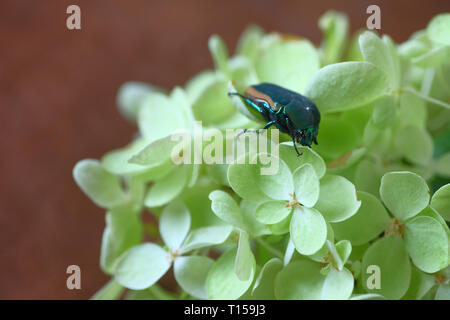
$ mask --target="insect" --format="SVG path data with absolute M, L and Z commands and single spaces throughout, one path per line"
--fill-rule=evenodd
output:
M 288 134 L 292 138 L 293 144 L 298 156 L 301 155 L 296 146 L 296 142 L 304 146 L 311 147 L 312 143 L 318 144 L 317 138 L 320 120 L 320 112 L 314 103 L 306 97 L 300 94 L 274 84 L 265 83 L 249 86 L 243 95 L 237 92 L 229 92 L 228 96 L 239 96 L 244 102 L 246 107 L 251 114 L 256 120 L 258 113 L 266 123 L 262 129 L 258 130 L 250 130 L 244 129 L 243 133 L 252 131 L 259 133 L 267 129 L 273 125 L 282 132 Z

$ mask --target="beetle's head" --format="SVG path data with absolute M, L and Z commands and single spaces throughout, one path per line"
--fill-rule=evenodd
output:
M 318 144 L 317 139 L 318 131 L 318 127 L 310 127 L 299 131 L 299 133 L 297 137 L 297 143 L 298 141 L 301 145 L 311 147 L 311 146 L 313 142 L 317 145 Z

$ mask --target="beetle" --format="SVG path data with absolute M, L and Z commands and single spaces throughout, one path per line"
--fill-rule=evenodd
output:
M 311 147 L 312 143 L 318 144 L 317 138 L 320 120 L 320 112 L 314 103 L 306 97 L 300 94 L 277 85 L 269 83 L 261 83 L 247 87 L 244 94 L 236 92 L 228 92 L 228 96 L 237 96 L 241 98 L 252 115 L 260 115 L 266 123 L 262 129 L 254 131 L 258 133 L 266 130 L 273 125 L 282 132 L 288 134 L 292 139 L 295 150 L 299 156 L 301 155 L 296 146 L 296 142 L 304 146 Z M 250 130 L 245 129 L 242 133 L 249 132 Z

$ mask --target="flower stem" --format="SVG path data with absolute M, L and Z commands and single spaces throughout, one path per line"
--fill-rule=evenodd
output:
M 435 99 L 421 93 L 411 88 L 404 88 L 400 90 L 404 91 L 402 92 L 407 92 L 411 93 L 420 98 L 430 103 L 432 103 L 441 106 L 445 108 L 450 109 L 450 104 L 444 102 L 440 100 Z

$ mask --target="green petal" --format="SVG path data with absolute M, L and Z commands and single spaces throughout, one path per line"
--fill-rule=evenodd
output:
M 440 188 L 434 193 L 432 198 L 431 201 L 431 205 L 434 209 L 438 211 L 439 213 L 445 220 L 450 221 L 450 183 L 445 185 Z
M 224 75 L 229 73 L 228 66 L 228 51 L 226 45 L 220 36 L 216 35 L 212 35 L 209 39 L 208 46 L 215 65 L 216 69 L 221 71 Z
M 236 254 L 235 267 L 235 272 L 240 280 L 245 281 L 249 279 L 253 274 L 253 266 L 252 264 L 255 259 L 252 252 L 250 248 L 249 238 L 248 233 L 244 231 L 240 231 L 238 246 L 238 249 Z
M 145 205 L 148 207 L 155 207 L 163 205 L 168 203 L 177 197 L 182 191 L 185 186 L 186 186 L 189 173 L 188 166 L 183 165 L 176 168 L 164 178 L 155 182 L 151 187 L 145 198 Z
M 243 230 L 246 230 L 246 226 L 241 212 L 239 207 L 233 198 L 229 194 L 221 190 L 217 190 L 210 193 L 209 198 L 212 202 L 211 207 L 215 215 L 224 221 L 234 226 Z
M 262 175 L 261 170 L 262 166 L 258 164 L 249 164 L 247 160 L 244 164 L 235 162 L 229 166 L 228 173 L 228 180 L 231 186 L 236 193 L 243 198 L 250 201 L 259 203 L 259 202 L 271 200 L 289 200 L 289 193 L 292 193 L 293 189 L 293 185 L 292 176 L 288 167 L 282 160 L 272 156 L 273 161 L 278 161 L 279 169 L 277 173 L 272 175 Z
M 356 196 L 361 200 L 361 206 L 355 215 L 344 221 L 332 224 L 337 239 L 346 239 L 351 241 L 353 245 L 361 245 L 374 239 L 378 236 L 388 227 L 391 222 L 391 220 L 385 208 L 377 198 L 370 194 L 365 192 L 359 191 Z
M 381 198 L 386 206 L 394 216 L 400 219 L 405 220 L 416 215 L 428 205 L 430 198 L 428 186 L 424 180 L 418 175 L 414 173 L 405 171 L 403 172 L 391 172 L 384 175 L 381 181 L 380 192 Z
M 179 249 L 189 231 L 191 220 L 190 214 L 188 210 L 184 204 L 180 201 L 175 201 L 165 207 L 160 217 L 159 224 L 159 230 L 162 238 L 164 242 L 171 250 L 175 250 Z
M 106 216 L 106 226 L 102 238 L 100 261 L 100 266 L 105 273 L 112 274 L 114 270 L 114 265 L 117 260 L 125 251 L 141 242 L 142 238 L 142 227 L 139 215 L 128 206 L 122 206 L 112 209 Z
M 176 258 L 174 262 L 174 275 L 177 282 L 183 290 L 184 290 L 190 295 L 199 299 L 207 299 L 206 288 L 206 281 L 208 273 L 215 261 L 205 256 L 182 256 Z
M 331 10 L 323 14 L 319 19 L 319 26 L 322 31 L 324 39 L 324 43 L 322 44 L 324 57 L 326 64 L 338 62 L 342 56 L 347 41 L 348 33 L 348 16 L 342 13 Z
M 419 216 L 407 221 L 405 225 L 404 237 L 407 250 L 414 264 L 423 271 L 429 273 L 434 273 L 448 266 L 449 262 L 449 240 L 445 230 L 439 222 L 433 218 L 426 216 Z
M 318 263 L 307 260 L 298 260 L 300 261 L 295 261 L 289 264 L 278 273 L 275 279 L 275 295 L 277 299 L 284 300 L 313 300 L 320 299 L 322 294 L 322 289 L 325 278 L 320 272 L 320 266 Z
M 258 221 L 265 224 L 274 224 L 279 222 L 289 215 L 293 209 L 286 207 L 287 201 L 272 200 L 274 201 L 269 201 L 261 203 L 255 210 L 255 216 Z
M 316 172 L 316 174 L 319 179 L 323 177 L 326 171 L 326 165 L 324 161 L 318 153 L 310 148 L 302 146 L 297 147 L 299 151 L 302 155 L 298 157 L 291 142 L 284 142 L 279 145 L 279 151 L 280 157 L 287 165 L 293 173 L 296 169 L 305 164 L 309 164 L 313 167 Z
M 367 292 L 380 294 L 388 299 L 400 299 L 406 292 L 410 283 L 411 271 L 411 267 L 403 239 L 397 236 L 382 238 L 373 243 L 367 250 L 362 261 L 362 285 L 365 291 Z M 376 281 L 371 281 L 376 278 L 377 272 L 367 268 L 373 266 L 379 267 L 380 284 L 380 288 L 368 288 L 367 284 L 376 284 Z
M 330 65 L 321 69 L 312 76 L 308 83 L 305 94 L 317 105 L 320 111 L 324 113 L 348 110 L 365 105 L 375 100 L 385 94 L 387 89 L 388 84 L 387 77 L 384 72 L 371 63 L 363 62 L 344 62 Z
M 104 208 L 109 208 L 124 202 L 124 196 L 118 178 L 103 169 L 99 161 L 92 159 L 86 159 L 78 162 L 73 169 L 73 176 L 75 181 L 85 194 L 97 205 Z
M 90 299 L 91 300 L 118 300 L 121 296 L 125 290 L 125 288 L 118 283 L 118 282 L 113 279 L 112 279 L 104 286 L 93 295 Z
M 366 30 L 359 38 L 360 48 L 365 61 L 372 63 L 382 70 L 386 75 L 388 77 L 391 88 L 397 88 L 399 84 L 400 70 L 397 68 L 396 59 L 393 52 L 390 49 L 388 45 L 372 32 Z
M 238 42 L 236 52 L 237 55 L 243 56 L 247 58 L 252 61 L 256 58 L 259 50 L 259 46 L 261 39 L 264 35 L 264 31 L 259 27 L 255 25 L 249 25 L 244 31 L 241 35 Z
M 139 129 L 143 137 L 151 141 L 154 141 L 170 135 L 178 129 L 185 129 L 189 127 L 182 108 L 167 96 L 161 93 L 155 92 L 146 96 L 138 113 L 138 123 Z M 164 113 L 160 111 L 164 109 Z
M 352 273 L 348 269 L 344 268 L 340 271 L 338 271 L 333 268 L 332 267 L 330 273 L 326 277 L 323 286 L 321 295 L 321 299 L 328 300 L 345 300 L 351 297 L 354 285 L 354 279 Z
M 319 180 L 317 176 L 313 167 L 309 164 L 305 164 L 298 168 L 297 168 L 293 174 L 295 196 L 298 202 L 307 207 L 313 207 L 316 203 L 319 197 Z
M 395 137 L 394 144 L 399 153 L 412 163 L 420 165 L 426 165 L 430 163 L 433 153 L 433 141 L 431 137 L 427 131 L 416 126 L 409 126 L 403 128 L 396 133 Z
M 254 284 L 252 291 L 252 297 L 258 300 L 275 300 L 274 286 L 275 278 L 279 271 L 283 269 L 283 264 L 279 258 L 273 258 L 265 263 L 258 276 Z
M 272 43 L 262 52 L 256 62 L 256 68 L 257 74 L 261 82 L 268 82 L 273 83 L 297 92 L 303 93 L 309 79 L 320 67 L 320 63 L 318 54 L 315 48 L 309 41 L 303 40 L 281 40 Z
M 180 250 L 182 254 L 193 250 L 209 246 L 211 246 L 223 243 L 228 237 L 232 231 L 232 227 L 228 225 L 222 226 L 213 226 L 205 227 L 193 230 L 187 237 Z
M 300 209 L 295 208 L 293 214 L 290 225 L 290 233 L 293 244 L 298 252 L 304 255 L 310 255 L 315 253 L 322 247 L 326 240 L 327 234 L 327 226 L 325 221 L 320 212 L 311 208 L 303 207 Z
M 355 214 L 358 210 L 361 204 L 357 197 L 356 191 L 354 185 L 349 181 L 341 176 L 331 175 L 325 175 L 320 181 L 320 193 L 318 202 L 316 203 L 315 208 L 320 211 L 326 220 L 330 222 L 338 222 L 346 220 Z
M 450 300 L 450 284 L 441 284 L 438 288 L 436 292 L 435 300 Z
M 150 93 L 156 91 L 160 91 L 160 89 L 142 82 L 137 82 L 131 81 L 123 84 L 119 89 L 117 97 L 117 102 L 118 108 L 121 114 L 127 119 L 132 122 L 136 122 L 139 111 L 146 96 Z
M 404 300 L 418 300 L 422 299 L 425 294 L 435 285 L 435 278 L 431 275 L 426 274 L 414 267 L 412 268 L 411 281 L 410 286 L 407 292 L 402 298 Z
M 206 288 L 207 295 L 209 299 L 218 300 L 232 300 L 237 299 L 245 293 L 253 281 L 255 266 L 255 261 L 251 261 L 252 271 L 250 276 L 245 282 L 239 279 L 235 272 L 235 263 L 237 248 L 231 248 L 221 255 L 210 270 L 207 277 Z
M 115 279 L 122 285 L 130 289 L 137 290 L 148 288 L 159 280 L 167 271 L 170 267 L 169 256 L 168 252 L 159 246 L 153 243 L 145 243 L 132 248 L 125 252 L 120 258 L 115 268 Z
M 433 41 L 440 44 L 450 45 L 450 13 L 443 13 L 436 16 L 431 20 L 426 29 L 428 37 Z

